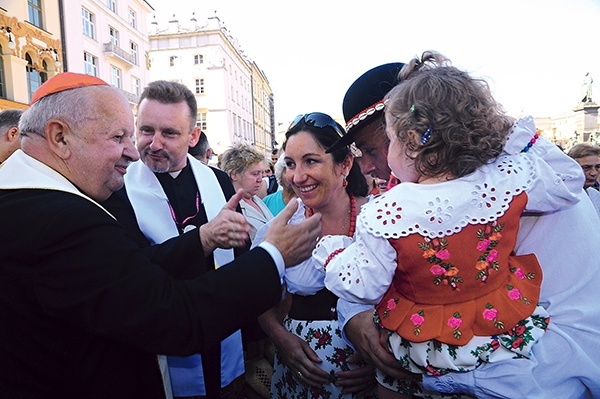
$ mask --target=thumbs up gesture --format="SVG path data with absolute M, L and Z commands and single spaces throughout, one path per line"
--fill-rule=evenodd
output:
M 244 191 L 240 189 L 230 199 L 217 215 L 214 219 L 200 227 L 199 232 L 200 238 L 205 255 L 212 253 L 217 248 L 227 249 L 234 247 L 243 247 L 248 239 L 251 228 L 244 215 L 240 214 L 236 209 L 243 196 Z

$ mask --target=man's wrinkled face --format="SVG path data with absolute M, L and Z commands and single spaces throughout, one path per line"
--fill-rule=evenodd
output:
M 366 125 L 359 127 L 359 130 L 354 133 L 355 145 L 361 151 L 361 156 L 355 158 L 359 165 L 363 174 L 370 174 L 376 177 L 387 180 L 390 176 L 391 170 L 387 161 L 389 141 L 385 131 L 385 126 L 383 122 L 383 118 L 376 118 Z
M 66 124 L 65 139 L 71 148 L 72 156 L 67 160 L 71 174 L 68 177 L 78 188 L 92 198 L 98 201 L 104 201 L 114 192 L 119 190 L 123 186 L 126 170 L 130 163 L 139 159 L 139 155 L 133 142 L 133 116 L 129 104 L 124 97 L 114 91 L 99 87 L 95 92 L 94 108 L 90 110 L 94 115 L 83 127 L 73 130 Z

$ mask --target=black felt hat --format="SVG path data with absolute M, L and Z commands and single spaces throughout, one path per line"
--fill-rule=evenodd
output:
M 346 135 L 339 140 L 326 150 L 331 152 L 343 145 L 348 145 L 354 141 L 353 137 L 359 126 L 364 126 L 369 122 L 384 109 L 384 97 L 391 89 L 399 83 L 398 75 L 404 64 L 398 62 L 380 65 L 369 70 L 355 80 L 346 93 L 343 100 L 343 112 L 346 124 Z

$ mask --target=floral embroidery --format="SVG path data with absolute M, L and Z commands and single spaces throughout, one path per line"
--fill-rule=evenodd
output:
M 425 322 L 424 313 L 424 312 L 425 311 L 421 310 L 411 315 L 410 319 L 413 323 L 415 326 L 413 330 L 413 331 L 416 337 L 417 336 L 421 333 L 420 326 Z
M 307 332 L 304 336 L 304 340 L 310 343 L 316 341 L 314 345 L 315 349 L 321 349 L 327 346 L 331 345 L 332 336 L 331 333 L 331 326 L 327 326 L 327 329 L 320 330 L 318 329 L 309 328 Z
M 457 284 L 458 283 L 462 283 L 463 279 L 458 275 L 459 269 L 455 267 L 452 263 L 447 262 L 451 257 L 451 253 L 447 248 L 448 244 L 446 238 L 433 238 L 435 239 L 424 238 L 425 242 L 417 244 L 423 252 L 422 256 L 431 264 L 430 271 L 434 277 L 433 281 L 436 286 L 442 284 L 449 285 L 453 290 L 460 291 Z
M 477 245 L 477 250 L 482 253 L 476 262 L 475 266 L 478 271 L 476 278 L 484 282 L 488 279 L 490 270 L 499 270 L 499 264 L 497 260 L 498 256 L 498 251 L 494 248 L 498 245 L 499 241 L 502 237 L 501 232 L 505 224 L 497 224 L 497 222 L 493 222 L 493 223 L 486 225 L 484 229 L 478 229 L 477 234 L 479 241 Z
M 395 309 L 397 304 L 399 300 L 398 298 L 392 298 L 388 300 L 387 303 L 386 309 L 385 309 L 383 314 L 383 318 L 386 318 L 391 310 Z
M 283 326 L 290 332 L 300 331 L 304 332 L 299 337 L 307 342 L 310 347 L 322 361 L 318 366 L 329 374 L 329 384 L 324 384 L 317 388 L 305 385 L 300 382 L 296 371 L 289 368 L 284 363 L 285 359 L 278 349 L 275 354 L 274 372 L 272 376 L 271 395 L 274 398 L 301 399 L 310 398 L 330 399 L 347 397 L 341 394 L 341 388 L 334 385 L 336 372 L 349 370 L 355 367 L 347 362 L 349 357 L 355 353 L 341 336 L 341 331 L 336 321 L 314 321 L 294 320 L 287 318 L 283 320 Z M 321 334 L 321 338 L 325 334 L 330 334 L 331 338 L 327 343 L 325 347 L 317 348 L 318 340 L 314 335 L 318 330 Z M 365 395 L 365 399 L 376 399 L 376 394 L 371 390 Z M 365 363 L 359 361 L 358 367 Z
M 349 369 L 347 365 L 347 358 L 354 353 L 350 348 L 343 348 L 335 347 L 331 356 L 327 356 L 326 359 L 332 364 L 343 370 Z
M 534 326 L 531 320 L 526 319 L 521 321 L 507 334 L 503 335 L 501 339 L 506 347 L 509 348 L 522 350 L 529 343 L 535 341 L 535 339 L 532 333 Z
M 521 293 L 519 289 L 511 285 L 507 285 L 508 293 L 509 298 L 513 300 L 522 300 L 525 305 L 530 305 L 530 301 L 525 297 L 521 295 Z
M 316 346 L 317 348 L 324 347 L 329 344 L 330 344 L 331 336 L 329 332 L 327 332 L 321 333 L 320 331 L 316 331 L 314 335 L 314 336 L 318 341 L 316 342 L 318 342 Z
M 536 315 L 532 315 L 531 318 L 532 318 L 532 322 L 534 326 L 535 327 L 543 330 L 546 331 L 550 322 L 550 318 L 546 317 L 547 318 Z
M 434 376 L 441 376 L 442 374 L 440 370 L 435 368 L 429 364 L 425 367 L 426 372 L 427 370 L 427 375 Z
M 499 340 L 494 337 L 491 342 L 490 344 L 492 351 L 496 351 L 500 346 Z
M 523 280 L 526 278 L 530 280 L 534 279 L 536 274 L 537 273 L 530 272 L 526 274 L 523 272 L 521 268 L 517 268 L 513 267 L 514 268 L 510 268 L 510 272 L 514 273 L 519 279 Z
M 462 320 L 459 312 L 455 312 L 453 316 L 454 317 L 449 318 L 447 323 L 449 327 L 453 328 L 453 334 L 454 338 L 458 340 L 461 337 L 462 333 L 460 330 L 460 326 L 461 326 L 463 321 Z
M 484 319 L 489 321 L 493 321 L 495 327 L 502 330 L 504 329 L 504 325 L 502 321 L 498 320 L 498 311 L 491 303 L 487 303 L 486 306 L 482 314 Z

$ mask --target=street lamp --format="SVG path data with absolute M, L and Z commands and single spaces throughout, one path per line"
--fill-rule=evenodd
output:
M 60 62 L 58 57 L 58 53 L 56 49 L 52 48 L 47 48 L 39 51 L 40 56 L 41 55 L 45 52 L 50 52 L 54 60 L 54 64 L 56 68 L 59 68 L 60 66 Z
M 0 26 L 0 32 L 4 32 L 8 39 L 8 46 L 11 50 L 15 48 L 16 46 L 15 40 L 14 36 L 11 31 L 11 28 L 6 26 Z

